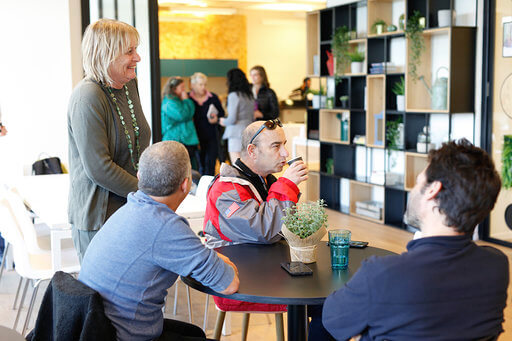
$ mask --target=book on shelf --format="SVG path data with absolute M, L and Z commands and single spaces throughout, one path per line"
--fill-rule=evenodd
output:
M 355 213 L 359 215 L 379 220 L 381 219 L 381 212 L 375 212 L 367 209 L 361 208 L 356 206 L 356 210 Z
M 380 202 L 372 200 L 368 200 L 370 201 L 357 201 L 355 202 L 356 208 L 362 208 L 362 209 L 371 211 L 375 213 L 380 213 L 384 205 Z

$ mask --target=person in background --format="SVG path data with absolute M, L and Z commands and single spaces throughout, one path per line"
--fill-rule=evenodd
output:
M 219 176 L 215 178 L 208 191 L 203 231 L 206 237 L 206 245 L 209 249 L 243 243 L 268 244 L 276 242 L 281 239 L 280 233 L 282 225 L 281 219 L 284 215 L 283 209 L 296 204 L 300 194 L 298 185 L 308 178 L 308 170 L 303 161 L 297 161 L 285 170 L 281 177 L 277 180 L 272 174 L 282 171 L 289 154 L 285 146 L 287 142 L 285 134 L 280 121 L 276 120 L 261 122 L 253 122 L 242 133 L 242 148 L 241 158 L 237 159 L 232 166 L 222 163 Z M 234 301 L 226 298 L 214 297 L 215 302 L 220 309 L 231 311 L 235 310 L 246 311 L 285 311 L 287 306 Z
M 199 172 L 203 175 L 215 175 L 215 167 L 219 151 L 219 137 L 217 124 L 220 117 L 224 117 L 224 110 L 217 95 L 207 90 L 207 77 L 203 73 L 197 72 L 191 76 L 191 89 L 189 96 L 193 101 L 195 105 L 194 122 L 198 137 L 200 146 L 199 157 Z
M 188 194 L 191 186 L 191 168 L 187 151 L 183 145 L 174 141 L 165 141 L 154 144 L 146 149 L 140 158 L 139 179 L 139 191 L 129 194 L 127 204 L 118 210 L 105 224 L 92 242 L 82 264 L 79 280 L 98 292 L 103 298 L 106 315 L 112 322 L 117 332 L 117 339 L 133 341 L 141 340 L 204 340 L 206 334 L 199 328 L 190 324 L 163 318 L 163 308 L 168 288 L 172 286 L 179 276 L 189 276 L 218 292 L 228 295 L 238 291 L 239 281 L 236 266 L 226 257 L 206 248 L 191 229 L 186 219 L 176 214 L 176 209 Z
M 368 258 L 345 286 L 326 298 L 323 309 L 323 325 L 338 340 L 345 340 L 362 333 L 361 340 L 496 340 L 502 331 L 503 311 L 507 302 L 507 291 L 509 279 L 509 266 L 507 256 L 491 246 L 479 246 L 472 241 L 473 229 L 493 210 L 501 185 L 501 180 L 489 155 L 463 138 L 462 140 L 444 143 L 440 149 L 429 151 L 428 166 L 417 176 L 416 184 L 410 193 L 404 218 L 405 223 L 420 229 L 423 237 L 409 242 L 405 253 L 393 256 Z
M 289 97 L 290 99 L 297 100 L 305 100 L 309 89 L 311 85 L 311 78 L 307 77 L 303 79 L 303 82 L 301 86 L 293 90 Z
M 193 169 L 198 170 L 197 154 L 199 141 L 193 121 L 195 109 L 194 102 L 190 99 L 185 89 L 185 85 L 183 79 L 179 77 L 171 77 L 165 85 L 162 92 L 161 119 L 162 141 L 172 140 L 184 144 L 187 149 Z
M 7 133 L 8 132 L 6 127 L 2 124 L 2 114 L 0 109 L 0 136 L 5 136 Z
M 141 107 L 136 77 L 136 65 L 141 59 L 137 51 L 140 36 L 135 28 L 125 23 L 109 19 L 101 19 L 87 26 L 82 42 L 83 65 L 86 77 L 74 88 L 69 103 L 67 117 L 69 145 L 70 184 L 68 214 L 71 225 L 74 244 L 81 261 L 91 240 L 108 218 L 119 208 L 126 203 L 127 194 L 136 190 L 138 182 L 136 176 L 140 155 L 149 144 L 151 132 Z
M 227 104 L 227 108 L 228 118 L 220 118 L 220 124 L 226 128 L 222 138 L 228 140 L 228 151 L 231 163 L 234 163 L 240 156 L 242 148 L 241 136 L 244 129 L 253 121 L 254 111 L 254 98 L 251 89 L 244 72 L 237 68 L 228 71 L 227 76 L 228 93 Z
M 252 91 L 256 101 L 256 105 L 254 115 L 255 120 L 269 120 L 279 118 L 279 107 L 277 97 L 274 91 L 271 89 L 265 69 L 261 66 L 257 65 L 250 69 L 250 76 L 253 82 L 252 87 Z

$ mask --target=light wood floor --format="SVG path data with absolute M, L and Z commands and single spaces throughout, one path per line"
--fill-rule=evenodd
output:
M 371 246 L 383 248 L 399 253 L 404 252 L 407 242 L 412 239 L 412 234 L 402 230 L 374 223 L 329 210 L 329 228 L 346 228 L 352 231 L 352 239 L 369 241 Z M 12 328 L 16 313 L 11 307 L 19 277 L 14 271 L 7 271 L 0 282 L 0 324 Z M 273 315 L 261 314 L 251 314 L 248 341 L 275 340 L 275 325 Z M 169 291 L 165 317 L 188 321 L 188 315 L 185 285 L 180 282 L 178 298 L 178 312 L 175 317 L 173 313 L 174 288 Z M 202 327 L 205 301 L 205 295 L 192 289 L 191 293 L 192 299 L 193 323 Z M 227 336 L 222 336 L 222 340 L 229 341 L 240 340 L 242 318 L 242 314 L 232 314 L 231 335 Z M 501 335 L 500 340 L 512 340 L 512 308 L 509 304 L 505 310 L 505 321 L 504 326 L 505 332 Z M 217 312 L 211 299 L 210 300 L 207 329 L 207 337 L 212 335 Z M 509 263 L 512 264 L 512 249 L 491 244 L 503 251 L 509 258 Z M 39 304 L 45 285 L 39 291 L 39 300 L 35 303 Z M 508 296 L 512 297 L 512 286 L 509 285 Z M 18 326 L 19 331 L 26 315 L 22 314 L 23 319 Z M 34 317 L 30 323 L 31 329 L 34 324 Z M 286 316 L 285 318 L 285 332 L 286 330 Z M 478 244 L 487 244 L 482 241 Z M 25 308 L 21 313 L 25 313 Z

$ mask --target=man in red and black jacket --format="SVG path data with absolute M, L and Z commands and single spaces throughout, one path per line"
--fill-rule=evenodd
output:
M 246 128 L 242 134 L 242 149 L 241 158 L 236 160 L 233 166 L 225 164 L 221 166 L 220 173 L 211 184 L 207 196 L 207 205 L 205 214 L 204 231 L 206 238 L 206 246 L 210 248 L 246 243 L 257 243 L 268 244 L 276 242 L 281 238 L 279 234 L 282 226 L 283 209 L 296 204 L 300 194 L 297 185 L 308 179 L 308 171 L 306 165 L 300 159 L 287 168 L 279 180 L 271 174 L 282 171 L 289 154 L 285 146 L 286 142 L 286 137 L 280 121 L 277 119 L 264 122 L 259 121 L 253 123 Z M 227 311 L 286 311 L 285 306 L 242 302 L 215 297 L 215 302 L 220 309 Z

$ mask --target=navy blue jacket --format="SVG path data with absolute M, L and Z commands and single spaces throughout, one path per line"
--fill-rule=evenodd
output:
M 201 105 L 192 97 L 190 97 L 193 101 L 195 105 L 194 122 L 197 133 L 200 143 L 203 149 L 206 143 L 218 143 L 218 125 L 209 123 L 207 116 L 208 109 L 212 103 L 218 111 L 218 117 L 225 117 L 225 112 L 223 108 L 217 95 L 211 92 L 211 96 Z
M 472 340 L 492 335 L 497 335 L 502 332 L 503 312 L 506 302 L 509 277 L 508 259 L 503 253 L 492 247 L 478 246 L 465 236 L 453 237 L 432 237 L 413 240 L 407 244 L 408 251 L 400 255 L 383 257 L 371 257 L 363 262 L 361 267 L 345 287 L 331 294 L 325 301 L 323 311 L 323 323 L 327 330 L 338 340 L 345 340 L 362 333 L 362 340 Z

